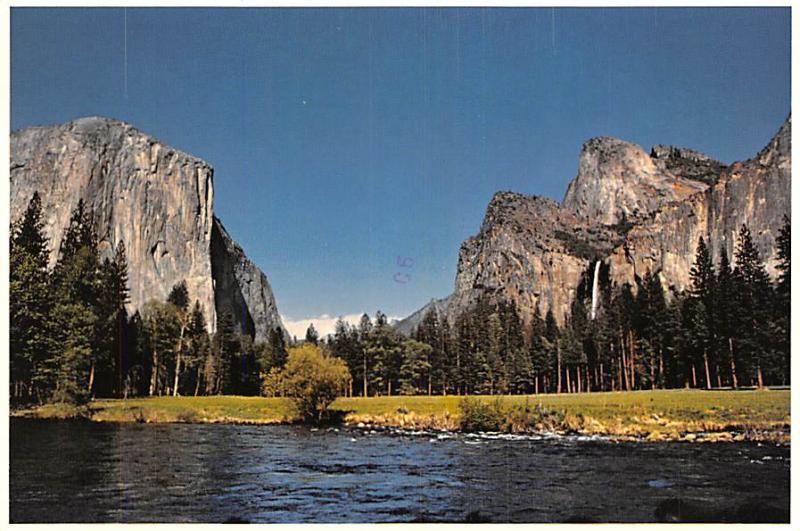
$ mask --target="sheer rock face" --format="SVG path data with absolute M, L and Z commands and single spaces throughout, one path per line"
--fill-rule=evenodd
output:
M 649 272 L 659 273 L 664 288 L 686 289 L 700 236 L 708 240 L 716 262 L 723 247 L 731 260 L 740 225 L 748 226 L 771 275 L 775 276 L 776 240 L 785 215 L 791 214 L 791 121 L 789 117 L 773 140 L 753 159 L 727 166 L 693 150 L 657 145 L 649 155 L 636 145 L 609 138 L 590 139 L 583 147 L 578 175 L 570 184 L 562 206 L 549 199 L 506 192 L 494 194 L 478 234 L 465 241 L 461 247 L 454 292 L 435 309 L 453 322 L 459 313 L 470 307 L 481 294 L 515 302 L 524 321 L 530 322 L 538 306 L 541 317 L 551 308 L 558 323 L 563 325 L 578 292 L 591 285 L 596 261 L 602 261 L 601 279 L 614 285 L 631 284 Z M 414 329 L 411 317 L 397 326 L 401 331 Z M 424 307 L 413 321 L 421 321 Z
M 701 160 L 705 163 L 712 160 L 696 152 L 660 146 L 653 149 L 653 156 L 649 155 L 638 145 L 607 137 L 591 139 L 583 145 L 580 157 L 578 174 L 569 185 L 562 204 L 581 218 L 596 224 L 614 225 L 624 221 L 635 221 L 644 218 L 666 203 L 681 200 L 705 188 L 706 184 L 687 175 L 690 171 L 682 171 L 687 165 L 681 163 L 688 158 L 701 168 L 706 164 L 697 164 Z
M 491 200 L 480 232 L 467 240 L 461 246 L 454 292 L 450 299 L 449 307 L 457 313 L 473 304 L 482 293 L 514 301 L 521 315 L 530 318 L 536 310 L 537 303 L 542 316 L 552 307 L 556 310 L 569 305 L 581 275 L 589 263 L 589 258 L 597 252 L 595 247 L 603 247 L 600 238 L 586 246 L 586 252 L 579 252 L 578 247 L 586 228 L 574 214 L 550 199 L 507 192 L 498 192 Z M 604 246 L 610 248 L 611 241 Z
M 625 242 L 615 250 L 608 259 L 611 278 L 618 284 L 630 282 L 649 271 L 660 271 L 662 284 L 682 290 L 689 285 L 689 270 L 693 263 L 700 236 L 708 242 L 716 263 L 722 249 L 732 261 L 739 230 L 743 223 L 747 225 L 770 275 L 776 277 L 777 253 L 776 241 L 785 216 L 791 214 L 791 118 L 788 118 L 771 142 L 753 159 L 735 163 L 721 172 L 712 186 L 682 202 L 666 205 L 649 220 L 633 228 L 628 234 Z
M 12 221 L 21 216 L 36 190 L 42 198 L 46 234 L 49 238 L 51 266 L 56 263 L 61 242 L 72 212 L 81 198 L 93 210 L 101 254 L 110 257 L 119 241 L 125 242 L 129 266 L 130 312 L 152 299 L 164 300 L 175 283 L 185 279 L 191 298 L 200 300 L 212 331 L 220 310 L 229 310 L 238 324 L 236 312 L 226 306 L 231 298 L 214 286 L 216 281 L 227 289 L 234 289 L 235 283 L 216 280 L 214 272 L 228 267 L 218 261 L 238 259 L 235 255 L 220 253 L 213 261 L 212 242 L 216 222 L 213 213 L 213 169 L 206 162 L 168 146 L 125 123 L 107 118 L 91 117 L 53 126 L 28 128 L 11 133 L 10 190 L 10 212 Z M 250 313 L 269 315 L 261 320 L 262 325 L 280 322 L 268 283 L 255 274 L 256 268 L 250 263 L 250 273 L 236 278 L 257 277 L 264 289 L 241 288 Z M 249 295 L 252 291 L 268 294 L 262 297 Z M 256 325 L 256 336 L 267 333 Z

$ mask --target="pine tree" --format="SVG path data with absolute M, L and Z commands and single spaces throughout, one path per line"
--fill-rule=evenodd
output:
M 196 396 L 200 393 L 205 363 L 210 351 L 210 344 L 204 312 L 200 303 L 197 299 L 188 318 L 188 322 L 185 334 L 184 343 L 185 347 L 183 360 L 185 380 L 184 387 L 187 392 Z
M 473 318 L 472 314 L 469 310 L 465 310 L 459 316 L 456 321 L 456 362 L 453 368 L 453 372 L 451 379 L 456 386 L 457 394 L 461 395 L 469 394 L 469 388 L 471 384 L 471 359 L 476 355 L 475 353 L 478 347 L 476 339 L 477 331 L 473 324 Z
M 791 251 L 791 239 L 790 235 L 791 225 L 789 218 L 785 216 L 783 225 L 777 239 L 778 251 L 778 263 L 777 268 L 779 272 L 778 281 L 776 288 L 776 299 L 774 321 L 776 325 L 776 347 L 781 358 L 780 374 L 779 379 L 782 384 L 788 384 L 790 380 L 790 364 L 791 298 L 790 275 Z
M 189 296 L 186 281 L 182 280 L 175 284 L 168 295 L 167 302 L 175 307 L 175 313 L 178 323 L 178 332 L 174 349 L 175 357 L 174 374 L 174 378 L 172 386 L 172 392 L 173 396 L 178 396 L 180 392 L 180 379 L 184 364 L 185 339 L 192 315 L 189 311 Z
M 579 392 L 584 389 L 587 382 L 585 367 L 588 363 L 587 350 L 587 344 L 591 342 L 591 328 L 587 306 L 577 299 L 572 304 L 568 325 L 563 328 L 562 335 L 565 339 L 563 347 L 564 359 L 569 380 L 574 390 Z
M 102 283 L 97 245 L 91 214 L 80 199 L 70 219 L 70 223 L 61 245 L 59 258 L 53 272 L 55 305 L 53 312 L 53 321 L 56 332 L 55 339 L 62 348 L 52 359 L 53 370 L 57 375 L 55 399 L 59 401 L 82 402 L 90 398 L 94 385 L 95 367 L 100 359 L 104 348 L 103 335 L 105 323 L 98 314 L 101 309 L 100 299 Z
M 185 280 L 182 280 L 173 286 L 166 301 L 172 304 L 177 308 L 185 312 L 188 311 L 190 302 L 187 285 Z
M 668 318 L 666 301 L 658 274 L 650 271 L 644 278 L 637 295 L 639 312 L 637 325 L 641 350 L 644 355 L 643 359 L 645 366 L 645 376 L 651 389 L 664 386 L 664 353 L 669 342 L 669 338 L 664 334 L 664 325 Z
M 248 334 L 237 335 L 238 343 L 238 349 L 234 358 L 234 362 L 237 366 L 237 370 L 234 376 L 235 387 L 228 393 L 238 394 L 246 396 L 253 396 L 260 393 L 261 385 L 261 380 L 256 359 L 255 345 L 252 337 Z
M 532 369 L 528 352 L 526 348 L 522 322 L 517 309 L 516 303 L 512 301 L 502 301 L 497 308 L 502 328 L 500 353 L 501 371 L 499 390 L 504 393 L 511 391 L 513 386 L 517 393 L 526 392 L 532 382 Z
M 416 331 L 416 340 L 431 346 L 430 360 L 430 367 L 426 389 L 427 394 L 432 395 L 435 387 L 442 386 L 442 394 L 444 393 L 445 377 L 445 359 L 443 351 L 443 343 L 441 335 L 441 327 L 437 313 L 432 307 L 426 313 L 422 321 Z
M 130 354 L 127 350 L 128 317 L 125 307 L 129 300 L 127 261 L 124 243 L 120 241 L 116 247 L 113 259 L 105 258 L 98 272 L 98 288 L 94 311 L 97 318 L 93 346 L 94 354 L 93 359 L 94 367 L 92 380 L 95 388 L 91 390 L 93 395 L 107 397 L 121 396 L 124 385 L 124 374 L 129 361 Z
M 287 347 L 283 332 L 280 327 L 274 327 L 269 332 L 267 344 L 267 359 L 261 362 L 262 371 L 267 372 L 274 367 L 281 368 L 285 365 L 288 358 L 288 354 Z
M 94 307 L 94 312 L 97 318 L 94 334 L 93 347 L 94 353 L 91 374 L 92 385 L 90 392 L 92 396 L 109 397 L 115 396 L 117 380 L 117 339 L 122 331 L 117 329 L 117 323 L 118 311 L 116 298 L 117 286 L 113 264 L 109 258 L 104 258 L 98 272 L 98 283 L 97 298 Z M 127 320 L 127 316 L 123 316 L 123 322 Z
M 780 272 L 778 279 L 778 291 L 788 297 L 791 293 L 790 282 L 791 244 L 791 220 L 785 215 L 783 225 L 777 238 L 778 256 L 778 264 L 777 268 Z
M 234 326 L 232 317 L 229 312 L 222 312 L 218 317 L 217 330 L 211 341 L 211 348 L 203 370 L 206 390 L 206 394 L 210 395 L 219 394 L 229 394 L 235 386 L 235 382 L 238 375 L 238 368 L 236 364 L 236 354 L 239 345 L 234 332 Z
M 390 396 L 397 393 L 400 371 L 403 359 L 402 340 L 388 323 L 386 316 L 378 310 L 375 317 L 375 325 L 369 333 L 365 345 L 365 350 L 369 359 L 374 360 L 371 373 L 369 378 L 377 393 Z
M 547 391 L 545 384 L 545 378 L 552 370 L 545 331 L 546 327 L 545 322 L 541 317 L 538 304 L 537 304 L 531 326 L 531 337 L 529 349 L 534 381 L 533 384 L 535 394 Z
M 437 352 L 433 354 L 432 367 L 433 376 L 436 380 L 441 382 L 440 390 L 442 395 L 447 395 L 452 389 L 451 383 L 449 379 L 455 350 L 453 335 L 451 327 L 447 318 L 443 317 L 440 322 L 439 344 L 436 348 Z
M 44 224 L 42 220 L 42 212 L 41 199 L 38 192 L 34 193 L 23 216 L 15 229 L 11 231 L 12 241 L 12 246 L 18 246 L 24 249 L 27 253 L 31 255 L 36 262 L 46 268 L 49 253 L 47 237 L 44 234 Z
M 406 339 L 402 344 L 402 359 L 398 373 L 399 393 L 403 395 L 412 395 L 427 392 L 429 381 L 428 376 L 430 372 L 430 356 L 433 349 L 430 345 L 411 339 Z
M 690 293 L 694 297 L 702 300 L 704 304 L 708 305 L 712 304 L 716 275 L 710 253 L 703 237 L 701 237 L 698 244 L 694 263 L 689 273 L 691 285 Z
M 697 386 L 700 375 L 698 371 L 698 365 L 707 359 L 708 348 L 711 343 L 711 326 L 708 320 L 708 312 L 704 302 L 698 298 L 690 297 L 684 302 L 683 313 L 683 321 L 685 333 L 685 344 L 689 349 L 687 361 L 688 368 L 687 377 L 691 374 L 692 386 Z M 710 382 L 706 381 L 706 387 L 710 387 Z
M 361 368 L 361 354 L 358 341 L 357 331 L 340 317 L 335 324 L 334 336 L 330 339 L 331 353 L 332 355 L 341 359 L 345 362 L 350 372 L 351 378 L 348 382 L 348 394 L 352 397 L 353 387 L 353 379 L 359 377 Z
M 558 327 L 551 306 L 546 315 L 544 332 L 545 346 L 548 352 L 549 361 L 548 365 L 557 373 L 553 376 L 551 370 L 550 387 L 558 393 L 562 392 L 562 357 L 561 348 L 559 340 L 560 332 Z
M 362 389 L 362 396 L 365 397 L 369 396 L 369 376 L 372 369 L 372 365 L 373 361 L 370 353 L 366 346 L 373 326 L 370 318 L 368 314 L 364 313 L 360 320 L 358 328 L 358 348 L 361 355 L 361 367 L 359 371 Z
M 716 309 L 716 320 L 715 329 L 719 332 L 718 349 L 720 353 L 724 353 L 724 363 L 727 367 L 727 379 L 731 387 L 738 388 L 739 378 L 737 363 L 738 354 L 737 349 L 739 324 L 741 319 L 737 288 L 733 273 L 727 253 L 723 247 L 720 252 L 716 282 L 716 295 L 714 302 Z M 721 360 L 720 365 L 724 364 Z
M 680 387 L 683 383 L 680 370 L 680 354 L 683 349 L 682 337 L 681 310 L 683 299 L 679 293 L 673 293 L 670 303 L 666 307 L 660 322 L 660 331 L 662 354 L 659 360 L 659 370 L 662 375 L 661 381 L 663 387 Z
M 612 367 L 610 372 L 615 381 L 615 388 L 619 390 L 632 390 L 636 388 L 637 378 L 637 366 L 638 358 L 636 350 L 636 334 L 634 322 L 637 311 L 637 306 L 631 285 L 625 282 L 619 289 L 612 298 L 607 309 L 608 319 L 608 332 L 610 340 L 609 349 L 614 352 L 610 361 Z
M 111 328 L 112 338 L 112 350 L 114 372 L 111 396 L 121 396 L 123 393 L 125 377 L 131 362 L 131 355 L 128 336 L 130 332 L 128 325 L 128 317 L 125 305 L 130 301 L 128 282 L 128 268 L 125 244 L 120 240 L 115 250 L 114 258 L 110 263 L 105 278 L 106 283 L 105 290 L 111 291 L 111 318 L 113 322 Z
M 317 345 L 319 341 L 319 336 L 312 322 L 307 329 L 305 336 L 305 341 L 312 344 Z
M 230 313 L 226 312 L 222 312 L 218 324 L 218 330 L 214 337 L 213 348 L 216 352 L 218 366 L 217 377 L 216 394 L 235 394 L 240 378 L 240 370 L 237 357 L 240 349 L 239 339 L 235 336 L 233 319 Z
M 485 388 L 490 395 L 503 394 L 506 380 L 504 361 L 508 351 L 505 347 L 506 340 L 499 312 L 490 310 L 487 306 L 487 314 L 482 330 L 486 333 L 480 350 L 485 357 L 485 377 L 479 379 L 478 385 Z
M 129 356 L 129 360 L 125 367 L 123 389 L 123 397 L 126 398 L 130 395 L 143 396 L 147 394 L 147 385 L 150 376 L 149 365 L 145 347 L 146 343 L 145 339 L 144 324 L 140 313 L 137 309 L 128 321 L 127 325 L 126 344 L 126 349 Z
M 771 292 L 770 281 L 748 228 L 744 224 L 741 228 L 735 258 L 736 262 L 733 277 L 736 292 L 738 296 L 740 344 L 745 371 L 759 388 L 764 385 L 763 371 L 774 363 L 774 354 L 769 347 L 770 313 Z
M 348 369 L 350 369 L 350 365 L 348 362 L 351 356 L 350 351 L 350 325 L 339 316 L 334 326 L 334 333 L 330 340 L 330 349 L 333 356 L 341 359 L 348 363 Z
M 149 381 L 147 393 L 150 396 L 167 394 L 174 379 L 174 372 L 175 350 L 180 332 L 180 323 L 176 307 L 170 303 L 153 300 L 145 304 L 141 311 L 143 325 L 144 347 L 148 355 Z
M 534 377 L 531 359 L 528 352 L 521 348 L 514 348 L 509 353 L 506 368 L 508 375 L 508 390 L 513 394 L 525 394 L 530 392 L 533 387 Z
M 11 230 L 10 247 L 9 308 L 10 319 L 11 389 L 10 395 L 13 402 L 24 402 L 36 398 L 43 400 L 52 388 L 54 379 L 47 362 L 55 348 L 51 336 L 51 324 L 53 301 L 47 264 L 48 260 L 47 240 L 44 234 L 44 225 L 42 221 L 41 202 L 38 192 L 35 192 L 22 218 Z
M 690 314 L 688 318 L 687 341 L 694 351 L 694 358 L 702 362 L 704 382 L 707 389 L 712 386 L 710 365 L 716 361 L 715 346 L 717 342 L 715 307 L 715 298 L 718 292 L 716 285 L 716 274 L 711 256 L 703 238 L 701 237 L 698 246 L 694 264 L 690 271 L 690 279 L 691 283 L 690 296 L 686 307 Z
M 60 250 L 61 262 L 66 257 L 72 257 L 78 254 L 82 248 L 87 247 L 94 253 L 97 249 L 97 241 L 91 212 L 87 207 L 81 198 L 71 216 L 68 228 L 61 243 Z

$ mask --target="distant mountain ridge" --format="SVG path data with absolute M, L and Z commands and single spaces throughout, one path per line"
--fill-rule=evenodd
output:
M 214 213 L 213 168 L 204 161 L 167 145 L 124 122 L 104 117 L 86 117 L 59 125 L 25 128 L 11 133 L 10 188 L 10 211 L 12 221 L 20 218 L 36 190 L 42 199 L 46 235 L 49 239 L 51 266 L 57 260 L 60 244 L 72 212 L 81 198 L 94 212 L 101 255 L 110 257 L 119 241 L 125 242 L 129 266 L 130 310 L 135 310 L 151 299 L 164 300 L 175 283 L 185 279 L 192 300 L 200 300 L 212 332 L 223 312 L 230 314 L 237 330 L 264 341 L 270 328 L 282 325 L 272 290 L 265 274 L 248 259 L 241 248 L 230 236 Z
M 551 308 L 558 323 L 564 323 L 581 284 L 591 282 L 594 271 L 613 285 L 631 284 L 651 271 L 658 274 L 663 286 L 683 290 L 689 285 L 689 273 L 700 237 L 707 240 L 716 262 L 721 248 L 731 257 L 739 227 L 747 224 L 770 274 L 776 276 L 776 239 L 785 216 L 791 214 L 791 115 L 770 142 L 754 158 L 726 165 L 694 150 L 656 144 L 648 154 L 638 145 L 608 137 L 592 138 L 582 146 L 577 175 L 570 183 L 561 204 L 547 198 L 498 191 L 490 202 L 478 234 L 461 243 L 454 292 L 446 298 L 431 302 L 396 325 L 398 330 L 410 335 L 430 308 L 452 321 L 482 295 L 514 302 L 523 320 L 529 323 L 537 309 L 542 316 Z

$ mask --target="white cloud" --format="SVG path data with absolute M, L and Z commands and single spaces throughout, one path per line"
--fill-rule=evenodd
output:
M 310 324 L 313 323 L 320 337 L 324 337 L 334 333 L 336 322 L 340 316 L 332 316 L 327 314 L 323 314 L 319 316 L 293 320 L 285 316 L 281 316 L 284 325 L 290 335 L 295 337 L 299 340 L 303 339 Z M 363 313 L 343 315 L 340 317 L 346 322 L 353 325 L 358 325 Z M 390 323 L 394 320 L 398 320 L 402 317 L 391 316 L 387 316 Z M 370 315 L 370 319 L 374 319 L 374 315 Z

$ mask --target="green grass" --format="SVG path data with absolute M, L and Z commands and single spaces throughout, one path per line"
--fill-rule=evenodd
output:
M 608 420 L 656 415 L 682 421 L 715 421 L 721 418 L 742 420 L 776 422 L 789 421 L 790 392 L 786 390 L 740 391 L 662 390 L 647 391 L 511 396 L 505 396 L 501 399 L 510 405 L 528 403 L 562 410 L 569 414 L 589 416 L 598 420 Z M 405 397 L 397 396 L 392 397 L 356 398 L 340 398 L 334 403 L 335 408 L 353 411 L 360 414 L 371 414 L 375 415 L 391 413 L 400 408 L 423 415 L 447 412 L 457 416 L 460 396 L 423 396 Z M 493 400 L 498 397 L 480 396 L 480 400 Z
M 708 391 L 681 389 L 648 391 L 506 396 L 500 398 L 506 406 L 528 404 L 532 406 L 539 405 L 564 412 L 572 425 L 581 426 L 582 432 L 618 435 L 643 436 L 674 439 L 686 432 L 740 430 L 782 431 L 781 439 L 787 438 L 790 421 L 790 390 L 773 390 Z M 339 399 L 333 406 L 352 412 L 352 417 L 391 423 L 399 410 L 422 416 L 440 416 L 446 414 L 454 420 L 447 425 L 457 424 L 459 396 L 388 397 Z M 479 400 L 492 401 L 498 397 L 480 396 Z
M 94 421 L 143 422 L 203 422 L 278 423 L 294 420 L 295 412 L 292 402 L 285 398 L 272 398 L 232 396 L 171 397 L 156 397 L 125 399 L 99 399 L 91 402 L 87 407 L 91 417 Z M 79 411 L 66 405 L 54 404 L 16 412 L 17 416 L 31 416 L 41 418 L 67 418 L 69 412 Z
M 338 398 L 331 408 L 363 415 L 376 415 L 395 414 L 400 408 L 421 415 L 439 414 L 447 412 L 455 416 L 458 412 L 458 407 L 461 397 L 457 396 L 393 396 L 391 397 L 347 398 Z
M 780 431 L 786 439 L 790 422 L 790 390 L 782 390 L 736 391 L 669 390 L 548 395 L 506 396 L 501 398 L 506 406 L 527 403 L 561 411 L 586 433 L 596 433 L 674 438 L 686 432 L 737 430 Z M 81 412 L 64 405 L 49 405 L 34 409 L 16 411 L 13 415 L 45 418 L 63 418 L 79 413 L 96 421 L 145 422 L 210 422 L 277 423 L 294 421 L 297 417 L 290 399 L 231 396 L 207 397 L 158 397 L 121 400 L 107 399 L 93 401 Z M 330 409 L 342 411 L 347 422 L 423 428 L 454 428 L 458 424 L 460 396 L 394 396 L 393 397 L 339 398 Z M 479 400 L 493 401 L 498 397 L 480 396 Z
M 234 396 L 210 396 L 208 397 L 158 397 L 123 400 L 99 400 L 92 403 L 92 407 L 97 410 L 93 417 L 98 420 L 112 420 L 121 413 L 132 410 L 146 416 L 143 420 L 157 422 L 172 422 L 176 421 L 193 422 L 239 422 L 272 423 L 285 422 L 293 419 L 296 413 L 290 399 Z

